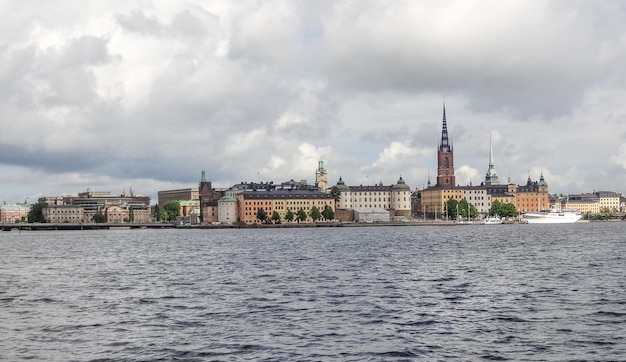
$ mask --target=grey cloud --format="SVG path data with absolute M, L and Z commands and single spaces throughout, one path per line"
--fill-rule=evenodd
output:
M 389 6 L 366 6 L 342 2 L 342 9 L 325 18 L 325 26 L 331 29 L 333 35 L 325 38 L 326 70 L 337 85 L 351 89 L 395 89 L 400 92 L 434 92 L 462 94 L 470 100 L 468 107 L 477 112 L 504 110 L 523 118 L 537 116 L 548 118 L 557 115 L 569 114 L 579 101 L 587 88 L 611 76 L 613 69 L 623 60 L 623 51 L 612 49 L 621 44 L 619 32 L 606 39 L 606 32 L 598 33 L 590 16 L 585 10 L 569 3 L 565 11 L 553 2 L 545 6 L 526 3 L 518 14 L 504 14 L 518 16 L 516 21 L 507 21 L 503 18 L 493 20 L 489 15 L 490 7 L 502 9 L 507 7 L 493 2 L 482 2 L 474 19 L 468 18 L 466 23 L 445 22 L 445 11 L 432 13 L 432 6 L 423 3 L 397 2 Z M 614 18 L 608 6 L 598 16 Z M 445 9 L 451 4 L 446 2 L 440 7 Z M 345 21 L 349 13 L 353 21 Z

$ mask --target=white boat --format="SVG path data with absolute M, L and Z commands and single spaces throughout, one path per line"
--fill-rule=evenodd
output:
M 574 223 L 581 219 L 582 215 L 578 211 L 577 209 L 557 209 L 555 205 L 552 205 L 549 210 L 543 210 L 540 212 L 528 212 L 524 214 L 523 218 L 529 222 L 527 223 Z
M 480 222 L 480 224 L 485 225 L 493 225 L 502 224 L 503 222 L 503 221 L 500 217 L 496 215 L 497 216 L 490 216 L 484 219 Z

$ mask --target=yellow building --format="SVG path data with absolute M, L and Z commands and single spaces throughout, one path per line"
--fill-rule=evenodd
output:
M 598 197 L 600 206 L 600 212 L 604 211 L 615 212 L 620 212 L 620 197 L 618 193 L 607 191 L 600 191 L 593 193 Z
M 431 215 L 435 218 L 437 218 L 445 212 L 445 203 L 451 198 L 458 201 L 464 200 L 464 188 L 448 187 L 443 187 L 433 186 L 435 187 L 430 187 L 421 191 L 421 204 L 422 210 L 418 210 L 430 217 Z
M 597 214 L 601 212 L 601 205 L 598 198 L 585 198 L 583 199 L 579 199 L 567 200 L 565 204 L 565 208 L 570 209 L 576 209 L 582 214 Z

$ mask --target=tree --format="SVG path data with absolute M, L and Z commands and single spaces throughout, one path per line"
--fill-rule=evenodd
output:
M 318 207 L 316 206 L 312 206 L 311 210 L 309 211 L 309 215 L 314 222 L 315 222 L 321 218 L 321 213 Z
M 130 207 L 129 212 L 129 222 L 132 223 L 134 222 L 134 212 L 132 207 Z
M 276 224 L 279 224 L 281 222 L 281 218 L 278 212 L 274 210 L 271 217 L 272 221 Z
M 338 187 L 337 186 L 333 186 L 330 191 L 330 195 L 332 196 L 336 203 L 339 202 L 341 195 L 341 193 Z
M 458 215 L 459 209 L 459 203 L 456 199 L 451 198 L 445 203 L 444 208 L 444 216 L 446 213 L 446 209 L 448 218 L 452 220 L 456 220 Z
M 298 210 L 297 214 L 297 218 L 298 222 L 305 221 L 307 219 L 307 215 L 305 211 L 302 208 Z
M 157 204 L 155 204 L 154 209 L 154 217 L 157 222 L 161 220 L 160 210 L 159 209 L 159 205 Z
M 295 216 L 293 212 L 289 209 L 288 209 L 285 215 L 285 220 L 289 221 L 287 222 L 292 222 L 294 220 Z
M 102 212 L 101 210 L 98 210 L 96 214 L 92 217 L 92 221 L 96 223 L 105 223 L 106 221 L 106 217 Z
M 176 216 L 177 217 L 181 215 L 180 211 L 181 207 L 179 201 L 172 200 L 167 202 L 163 205 L 163 212 L 164 210 L 167 216 L 166 220 L 171 221 L 176 220 Z
M 261 221 L 261 223 L 264 223 L 268 218 L 266 211 L 262 208 L 259 208 L 256 215 L 257 219 Z
M 45 223 L 46 221 L 43 215 L 43 210 L 47 205 L 46 203 L 42 202 L 37 202 L 39 203 L 32 204 L 28 214 L 27 219 L 29 223 L 34 223 L 36 222 L 41 223 Z
M 490 211 L 490 215 L 497 215 L 501 217 L 514 217 L 519 216 L 514 204 L 510 203 L 504 203 L 496 199 L 492 204 Z
M 333 210 L 329 205 L 325 205 L 323 210 L 322 212 L 322 216 L 327 220 L 332 220 L 335 218 L 335 214 Z
M 479 215 L 478 211 L 474 205 L 468 203 L 466 199 L 465 198 L 459 202 L 459 213 L 463 218 L 467 219 L 468 217 L 468 209 L 469 211 L 469 217 L 472 218 L 477 218 Z

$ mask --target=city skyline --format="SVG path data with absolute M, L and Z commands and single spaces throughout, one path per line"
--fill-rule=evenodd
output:
M 626 179 L 626 80 L 620 67 L 626 59 L 626 5 L 620 2 L 530 3 L 522 1 L 438 2 L 331 1 L 203 2 L 168 3 L 129 1 L 94 2 L 82 7 L 75 0 L 40 4 L 9 1 L 0 4 L 0 57 L 4 65 L 0 73 L 0 117 L 3 129 L 0 138 L 0 189 L 6 202 L 36 201 L 37 197 L 77 193 L 89 188 L 117 193 L 130 187 L 156 201 L 157 191 L 197 186 L 202 169 L 215 187 L 227 187 L 242 181 L 279 181 L 307 179 L 312 184 L 319 159 L 325 162 L 330 187 L 342 177 L 348 185 L 394 183 L 401 175 L 412 190 L 425 187 L 429 175 L 436 176 L 442 105 L 445 96 L 449 136 L 454 148 L 456 184 L 481 184 L 489 167 L 490 144 L 499 181 L 524 184 L 529 174 L 534 181 L 543 173 L 551 193 L 577 193 L 604 190 L 623 192 Z

